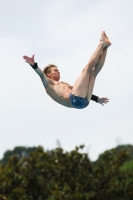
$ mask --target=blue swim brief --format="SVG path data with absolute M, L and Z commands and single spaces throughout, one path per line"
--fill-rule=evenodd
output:
M 72 94 L 70 94 L 69 97 L 71 103 L 73 107 L 78 109 L 82 109 L 88 106 L 89 104 L 88 100 L 86 99 L 88 98 L 78 97 L 80 96 L 75 96 Z

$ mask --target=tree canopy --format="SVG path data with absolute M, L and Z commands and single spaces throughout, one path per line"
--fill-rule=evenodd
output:
M 113 149 L 106 151 L 102 154 L 102 158 L 97 162 L 94 163 L 90 161 L 87 154 L 78 152 L 84 146 L 80 146 L 69 152 L 65 152 L 60 147 L 50 151 L 44 151 L 43 147 L 38 147 L 34 149 L 24 156 L 18 156 L 18 153 L 12 154 L 8 160 L 6 164 L 4 163 L 0 165 L 0 200 L 76 200 L 113 200 L 111 199 L 118 200 L 133 200 L 133 170 L 125 170 L 125 165 L 131 161 L 131 153 L 132 147 L 129 146 L 117 152 Z

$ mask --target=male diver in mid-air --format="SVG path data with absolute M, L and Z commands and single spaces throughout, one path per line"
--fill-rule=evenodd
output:
M 23 56 L 26 62 L 30 64 L 35 71 L 40 77 L 48 95 L 54 100 L 60 104 L 67 107 L 72 108 L 82 109 L 88 106 L 90 101 L 91 100 L 92 100 L 103 105 L 109 102 L 109 99 L 105 97 L 99 97 L 92 94 L 96 77 L 99 72 L 103 66 L 105 61 L 106 56 L 108 47 L 112 44 L 111 43 L 106 35 L 104 31 L 101 34 L 101 36 L 100 41 L 97 48 L 91 57 L 89 61 L 78 78 L 77 79 L 74 85 L 75 86 L 72 86 L 65 82 L 59 82 L 60 78 L 60 73 L 56 65 L 51 64 L 44 68 L 43 72 L 34 61 L 34 55 L 31 57 Z

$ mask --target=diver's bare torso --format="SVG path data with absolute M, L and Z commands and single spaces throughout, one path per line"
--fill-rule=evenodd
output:
M 68 107 L 73 108 L 73 107 L 70 102 L 69 100 L 69 96 L 72 90 L 71 86 L 68 84 L 64 82 L 60 82 L 52 80 L 48 78 L 47 86 L 45 88 L 48 95 L 54 100 L 60 104 L 65 106 Z

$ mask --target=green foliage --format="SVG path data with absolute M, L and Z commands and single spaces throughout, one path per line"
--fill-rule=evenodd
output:
M 97 162 L 93 164 L 89 159 L 87 155 L 78 151 L 84 147 L 82 145 L 74 150 L 69 152 L 65 152 L 60 148 L 55 149 L 48 152 L 45 152 L 42 147 L 38 147 L 35 151 L 31 151 L 27 156 L 22 156 L 21 158 L 17 155 L 11 156 L 9 160 L 6 165 L 0 165 L 0 200 L 68 200 L 119 200 L 133 200 L 133 172 L 131 169 L 130 173 L 122 170 L 125 166 L 125 162 L 129 160 L 131 152 L 131 149 L 124 149 L 116 153 L 114 149 L 107 151 L 102 154 L 102 158 Z
M 126 145 L 119 145 L 115 148 L 113 150 L 113 155 L 116 155 L 124 150 L 129 151 L 129 155 L 130 154 L 128 159 L 130 160 L 133 159 L 133 146 L 128 144 Z M 95 164 L 96 164 L 102 160 L 104 153 L 102 154 L 100 154 L 98 159 L 94 162 L 92 163 Z
M 133 199 L 133 193 L 131 193 L 131 197 L 128 193 L 128 188 L 125 181 L 125 176 L 120 172 L 120 168 L 123 164 L 123 163 L 129 159 L 130 155 L 130 149 L 124 149 L 124 150 L 117 153 L 116 153 L 115 149 L 113 149 L 109 151 L 105 151 L 102 155 L 102 157 L 99 162 L 95 165 L 94 170 L 95 178 L 96 176 L 98 181 L 94 182 L 95 186 L 94 184 L 95 190 L 97 190 L 98 191 L 100 199 L 104 200 L 108 199 L 109 200 L 114 199 L 118 199 L 118 197 L 123 200 L 127 199 L 129 199 L 127 200 Z
M 126 162 L 121 166 L 120 170 L 124 172 L 133 172 L 133 160 L 132 160 L 128 162 Z
M 30 152 L 37 150 L 36 149 L 36 147 L 29 148 L 25 147 L 16 147 L 11 151 L 12 150 L 7 150 L 4 154 L 3 158 L 0 160 L 0 164 L 6 165 L 9 160 L 10 157 L 14 155 L 17 155 L 20 160 L 22 157 L 28 157 Z

